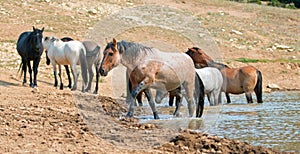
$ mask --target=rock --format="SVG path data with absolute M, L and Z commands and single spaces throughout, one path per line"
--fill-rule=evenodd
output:
M 90 14 L 95 15 L 99 12 L 97 10 L 93 8 L 94 9 L 91 9 L 87 12 Z
M 268 83 L 267 88 L 274 90 L 280 90 L 282 88 L 276 84 L 269 84 Z
M 277 49 L 284 49 L 282 50 L 286 49 L 290 49 L 291 47 L 284 45 L 277 45 L 277 47 L 276 45 Z
M 231 34 L 232 33 L 239 35 L 243 35 L 243 33 L 239 31 L 235 30 L 231 30 Z

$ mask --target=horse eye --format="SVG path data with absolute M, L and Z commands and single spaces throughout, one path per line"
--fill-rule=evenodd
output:
M 109 53 L 109 56 L 113 56 L 113 53 Z

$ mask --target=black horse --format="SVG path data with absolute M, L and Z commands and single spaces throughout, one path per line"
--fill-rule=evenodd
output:
M 23 85 L 27 82 L 26 79 L 27 65 L 29 70 L 30 78 L 30 82 L 29 86 L 33 88 L 37 86 L 37 78 L 38 68 L 42 54 L 44 49 L 43 48 L 42 41 L 44 28 L 40 29 L 38 29 L 33 26 L 33 31 L 31 32 L 23 32 L 19 37 L 17 43 L 17 50 L 22 59 L 22 61 L 20 65 L 20 69 L 22 66 L 22 70 L 24 74 Z M 32 69 L 33 69 L 34 75 L 34 79 L 32 83 L 32 79 Z M 32 68 L 31 67 L 30 61 L 33 61 L 33 68 Z

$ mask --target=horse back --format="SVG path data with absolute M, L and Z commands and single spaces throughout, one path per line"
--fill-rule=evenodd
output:
M 223 78 L 221 73 L 217 68 L 211 67 L 204 67 L 206 68 L 196 69 L 196 73 L 198 74 L 202 81 L 204 85 L 205 89 L 206 92 L 211 91 L 213 91 L 215 89 L 220 89 L 223 83 Z
M 82 42 L 86 50 L 86 56 L 89 57 L 95 56 L 97 57 L 101 55 L 100 52 L 101 52 L 101 48 L 100 47 L 96 42 L 92 41 L 84 41 Z
M 17 50 L 18 52 L 21 56 L 26 55 L 26 51 L 30 49 L 30 46 L 29 37 L 32 32 L 28 32 L 30 31 L 21 33 L 18 39 L 17 44 Z

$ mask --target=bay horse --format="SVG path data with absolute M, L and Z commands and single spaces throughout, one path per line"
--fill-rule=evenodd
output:
M 96 72 L 96 84 L 95 89 L 93 93 L 96 94 L 98 93 L 98 84 L 100 75 L 99 74 L 98 69 L 100 65 L 101 57 L 101 48 L 96 42 L 92 41 L 84 41 L 82 42 L 86 50 L 86 57 L 87 65 L 89 76 L 88 84 L 86 89 L 85 90 L 86 92 L 91 90 L 92 81 L 94 76 L 93 68 L 93 64 Z M 68 77 L 68 81 L 69 81 L 68 87 L 71 88 L 72 81 L 70 75 L 70 73 L 68 65 L 64 65 Z M 61 39 L 64 42 L 73 41 L 73 39 L 69 37 L 65 37 Z M 48 65 L 51 63 L 46 51 L 46 64 Z M 60 89 L 63 89 L 63 87 L 61 83 Z M 58 84 L 54 85 L 56 87 L 57 85 Z M 56 80 L 56 75 L 55 78 Z
M 224 64 L 216 62 L 203 51 L 200 48 L 196 47 L 192 47 L 194 48 L 189 48 L 186 52 L 193 60 L 196 68 L 208 67 L 209 66 L 217 68 L 220 70 L 223 76 L 223 82 L 222 91 L 225 92 L 227 103 L 231 103 L 230 99 L 229 94 L 240 94 L 245 93 L 246 99 L 247 99 L 247 103 L 253 103 L 251 93 L 254 91 L 256 95 L 258 104 L 259 103 L 263 103 L 262 96 L 262 76 L 261 71 L 252 66 L 245 66 L 238 68 L 231 68 L 228 66 Z
M 30 82 L 29 86 L 33 88 L 37 87 L 37 78 L 38 68 L 42 54 L 44 49 L 43 48 L 42 42 L 44 27 L 41 30 L 33 26 L 33 31 L 22 32 L 18 39 L 17 44 L 17 51 L 21 57 L 22 61 L 19 68 L 19 71 L 22 66 L 22 70 L 24 74 L 23 83 L 22 81 L 23 86 L 27 81 L 26 78 L 27 68 L 28 66 L 28 70 L 30 77 Z M 32 80 L 32 68 L 34 73 L 33 82 Z M 31 61 L 33 61 L 33 67 L 31 68 L 30 60 Z
M 150 88 L 161 89 L 167 91 L 173 90 L 182 85 L 187 94 L 186 97 L 188 104 L 189 116 L 192 117 L 194 113 L 194 99 L 193 95 L 195 88 L 195 79 L 196 75 L 193 62 L 185 53 L 176 53 L 162 52 L 155 48 L 147 47 L 138 43 L 123 41 L 117 42 L 115 37 L 112 42 L 108 41 L 103 53 L 103 58 L 100 66 L 99 71 L 102 76 L 107 76 L 108 72 L 110 71 L 121 63 L 127 68 L 133 89 L 130 93 L 134 99 L 143 90 L 149 97 L 149 104 L 152 110 L 155 119 L 159 119 L 159 118 L 152 95 Z M 200 104 L 204 104 L 204 99 L 199 92 L 196 110 L 196 117 L 202 117 L 203 109 Z M 132 117 L 135 105 L 135 101 L 130 101 L 129 109 L 126 115 L 128 117 Z M 175 109 L 174 115 L 179 115 L 180 108 L 181 104 Z M 131 80 L 133 77 L 136 80 Z
M 56 76 L 57 70 L 56 65 L 58 65 L 59 71 L 59 72 L 61 72 L 61 65 L 71 65 L 72 75 L 73 73 L 74 82 L 73 86 L 71 89 L 72 91 L 77 89 L 78 72 L 76 66 L 79 63 L 81 67 L 81 72 L 83 80 L 82 88 L 82 92 L 84 92 L 87 84 L 87 67 L 86 54 L 86 50 L 83 44 L 79 41 L 74 41 L 64 42 L 57 38 L 53 36 L 49 37 L 47 37 L 43 38 L 43 45 L 46 50 L 47 50 L 50 61 L 53 66 L 54 75 Z M 61 87 L 63 86 L 62 82 L 61 73 L 60 73 L 59 74 L 61 84 L 60 88 Z

